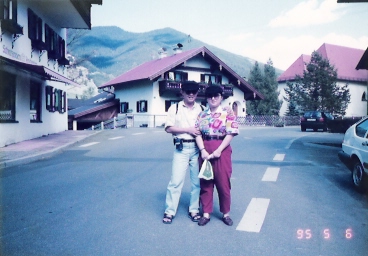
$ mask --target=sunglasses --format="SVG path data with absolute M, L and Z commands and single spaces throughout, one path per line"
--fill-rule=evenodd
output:
M 199 91 L 197 90 L 187 90 L 184 92 L 188 95 L 191 94 L 195 94 Z
M 218 93 L 216 94 L 209 94 L 205 96 L 208 98 L 213 98 L 217 99 L 222 95 Z

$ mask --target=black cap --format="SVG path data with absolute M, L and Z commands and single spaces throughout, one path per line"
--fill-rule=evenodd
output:
M 186 81 L 182 83 L 181 88 L 183 91 L 187 91 L 189 90 L 194 91 L 198 91 L 199 89 L 199 84 L 193 81 Z
M 206 88 L 205 93 L 205 95 L 206 97 L 210 95 L 218 94 L 218 93 L 222 95 L 223 95 L 223 90 L 221 86 L 215 85 L 210 85 Z

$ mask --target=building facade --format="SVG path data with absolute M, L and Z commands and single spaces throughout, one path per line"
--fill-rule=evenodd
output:
M 205 47 L 201 47 L 183 52 L 180 48 L 176 48 L 173 54 L 169 56 L 166 51 L 162 52 L 160 58 L 152 61 L 147 62 L 123 74 L 100 86 L 99 88 L 113 88 L 115 93 L 121 104 L 120 112 L 136 115 L 166 115 L 167 111 L 172 104 L 175 104 L 181 100 L 180 88 L 183 81 L 194 81 L 198 83 L 200 88 L 197 99 L 198 102 L 206 106 L 206 100 L 204 96 L 205 87 L 215 84 L 221 85 L 224 89 L 224 94 L 225 98 L 222 104 L 232 107 L 237 116 L 246 116 L 246 100 L 262 100 L 263 96 L 241 77 Z
M 0 0 L 0 135 L 0 147 L 26 140 L 67 130 L 67 97 L 66 93 L 68 85 L 79 86 L 67 77 L 67 69 L 69 62 L 66 58 L 66 28 L 91 29 L 91 17 L 90 13 L 92 4 L 102 4 L 102 0 Z
M 317 51 L 324 59 L 328 59 L 330 63 L 337 71 L 337 85 L 342 86 L 348 84 L 349 91 L 351 96 L 345 116 L 354 117 L 358 117 L 367 115 L 367 102 L 368 70 L 357 70 L 356 68 L 359 61 L 362 57 L 364 53 L 364 50 L 329 44 L 323 44 Z M 306 66 L 311 61 L 311 56 L 302 54 L 289 68 L 278 77 L 278 88 L 280 93 L 279 98 L 283 103 L 280 112 L 280 116 L 284 116 L 286 114 L 288 107 L 288 102 L 284 100 L 286 84 L 288 81 L 294 83 L 296 75 L 302 76 Z

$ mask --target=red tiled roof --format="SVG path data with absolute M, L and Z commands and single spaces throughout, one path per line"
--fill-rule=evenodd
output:
M 123 84 L 128 82 L 147 79 L 151 80 L 155 79 L 163 74 L 168 71 L 182 64 L 189 59 L 199 54 L 203 54 L 210 57 L 212 61 L 214 61 L 221 65 L 224 71 L 225 71 L 231 76 L 239 81 L 240 81 L 240 85 L 237 85 L 243 92 L 256 94 L 256 99 L 263 99 L 264 97 L 240 76 L 205 47 L 204 46 L 199 48 L 193 49 L 186 51 L 162 58 L 150 61 L 142 64 L 113 79 L 102 85 L 98 88 L 102 88 L 115 85 Z
M 302 76 L 305 68 L 305 63 L 309 63 L 311 58 L 311 56 L 302 54 L 288 69 L 279 76 L 278 81 L 283 81 L 294 80 L 295 76 L 298 75 Z
M 325 43 L 316 51 L 321 54 L 322 57 L 329 60 L 330 64 L 336 68 L 338 77 L 339 80 L 354 81 L 361 81 L 363 82 L 368 80 L 367 71 L 363 70 L 356 70 L 355 68 L 363 54 L 364 50 L 341 46 L 334 45 Z M 292 80 L 295 78 L 295 75 L 303 75 L 304 66 L 300 57 L 300 58 L 293 63 L 286 71 L 279 76 L 278 80 L 279 82 L 283 81 Z M 305 63 L 309 63 L 311 57 L 307 55 L 302 55 Z

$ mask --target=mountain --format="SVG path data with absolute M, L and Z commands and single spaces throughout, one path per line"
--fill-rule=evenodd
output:
M 173 54 L 173 48 L 180 42 L 183 46 L 183 51 L 205 46 L 212 52 L 229 66 L 242 77 L 248 77 L 255 60 L 235 54 L 234 54 L 192 38 L 188 35 L 170 28 L 165 28 L 143 33 L 132 33 L 115 26 L 102 26 L 100 27 L 94 27 L 90 30 L 68 30 L 68 51 L 77 61 L 81 61 L 78 65 L 87 68 L 89 72 L 89 78 L 94 80 L 94 83 L 99 86 L 117 76 L 145 62 L 158 58 L 158 50 L 163 47 L 167 49 L 168 55 Z M 281 70 L 276 69 L 276 74 L 282 74 Z M 260 66 L 264 65 L 259 61 Z

